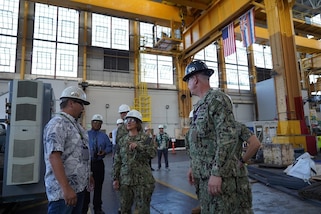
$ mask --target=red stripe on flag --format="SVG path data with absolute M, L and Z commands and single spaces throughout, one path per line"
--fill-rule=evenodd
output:
M 224 52 L 224 57 L 226 57 L 236 52 L 235 34 L 234 31 L 234 25 L 235 24 L 231 23 L 229 25 L 225 27 L 222 31 L 223 44 Z

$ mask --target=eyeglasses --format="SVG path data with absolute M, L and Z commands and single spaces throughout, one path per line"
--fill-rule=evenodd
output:
M 80 104 L 82 106 L 84 106 L 84 103 L 82 101 L 78 100 L 74 99 L 76 100 L 73 100 L 74 102 Z
M 136 120 L 133 118 L 128 118 L 127 120 L 126 118 L 124 122 L 126 123 L 130 123 L 131 122 L 136 123 Z
M 102 124 L 102 121 L 97 120 L 93 120 L 92 123 L 98 124 Z

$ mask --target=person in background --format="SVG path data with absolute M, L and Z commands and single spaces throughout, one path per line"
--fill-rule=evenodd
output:
M 143 132 L 142 127 L 142 116 L 140 112 L 136 110 L 130 110 L 126 116 L 125 122 L 128 133 L 119 140 L 118 144 L 120 148 L 116 151 L 113 170 L 113 188 L 120 191 L 121 211 L 122 214 L 128 214 L 132 213 L 132 206 L 135 206 L 135 213 L 148 214 L 150 213 L 150 207 L 151 197 L 155 187 L 155 180 L 150 169 L 148 162 L 150 159 L 156 156 L 156 149 L 152 143 L 150 137 Z
M 151 128 L 148 126 L 147 126 L 143 129 L 145 130 L 145 134 L 146 134 L 152 139 L 151 142 L 153 145 L 154 143 L 154 137 L 151 132 Z M 154 168 L 152 168 L 152 159 L 150 159 L 149 162 L 150 167 L 151 171 L 154 171 Z
M 82 212 L 83 203 L 86 187 L 93 186 L 95 182 L 90 174 L 90 159 L 88 139 L 88 135 L 78 121 L 84 110 L 84 105 L 90 104 L 86 99 L 86 95 L 83 90 L 75 86 L 71 86 L 64 89 L 60 97 L 60 107 L 61 111 L 54 116 L 46 125 L 43 132 L 44 154 L 44 158 L 46 170 L 44 179 L 48 201 L 48 214 L 54 214 L 69 213 L 78 214 Z
M 189 131 L 186 137 L 189 144 L 190 168 L 188 171 L 188 181 L 195 185 L 198 198 L 200 202 L 202 214 L 223 213 L 236 213 L 241 207 L 242 213 L 253 213 L 251 204 L 245 203 L 251 200 L 251 192 L 247 191 L 249 184 L 244 179 L 240 179 L 245 166 L 240 164 L 243 160 L 238 150 L 241 143 L 239 143 L 239 131 L 234 117 L 233 110 L 229 97 L 221 91 L 212 89 L 209 82 L 210 76 L 215 72 L 208 68 L 204 62 L 198 60 L 192 62 L 186 67 L 183 81 L 187 82 L 191 94 L 200 97 L 199 101 L 193 106 L 193 116 Z
M 116 139 L 118 126 L 119 127 L 123 125 L 123 119 L 119 118 L 121 119 L 117 119 L 116 124 L 117 127 L 116 128 L 112 130 L 112 144 L 113 151 L 112 153 L 113 159 L 114 161 L 114 157 L 116 150 L 117 146 Z
M 118 145 L 121 138 L 127 134 L 128 132 L 128 131 L 125 124 L 120 124 L 117 129 L 116 136 L 116 152 L 115 150 L 116 154 L 119 149 Z M 125 118 L 127 114 L 130 110 L 130 107 L 126 104 L 121 104 L 119 107 L 118 112 L 120 115 L 120 119 L 125 120 Z M 122 213 L 121 212 L 119 207 L 118 213 Z
M 158 127 L 159 129 L 159 133 L 156 135 L 155 142 L 157 145 L 158 164 L 158 168 L 157 170 L 158 172 L 161 168 L 161 161 L 163 154 L 164 156 L 165 164 L 165 168 L 168 172 L 170 169 L 169 170 L 168 155 L 168 146 L 171 140 L 169 136 L 165 131 L 164 133 L 164 127 L 163 125 L 159 125 Z
M 128 129 L 127 131 L 125 124 L 121 124 L 118 128 L 117 130 L 116 139 L 116 143 L 117 145 L 121 137 L 127 134 L 128 133 Z M 130 110 L 130 107 L 128 105 L 124 104 L 123 104 L 119 106 L 119 110 L 118 111 L 120 115 L 120 118 L 124 120 L 127 114 Z
M 108 154 L 112 152 L 112 145 L 109 138 L 105 133 L 101 131 L 101 127 L 103 122 L 103 118 L 101 114 L 96 114 L 92 116 L 91 125 L 92 129 L 88 131 L 90 151 L 91 151 L 91 169 L 95 183 L 93 198 L 93 208 L 95 214 L 102 214 L 106 213 L 102 209 L 102 200 L 101 198 L 102 194 L 102 190 L 105 174 L 105 166 L 103 158 Z M 87 213 L 90 201 L 90 191 L 86 191 L 82 213 L 85 214 Z

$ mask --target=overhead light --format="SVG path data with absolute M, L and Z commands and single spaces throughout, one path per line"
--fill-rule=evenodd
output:
M 314 38 L 314 36 L 313 35 L 309 35 L 308 33 L 307 38 L 310 39 Z

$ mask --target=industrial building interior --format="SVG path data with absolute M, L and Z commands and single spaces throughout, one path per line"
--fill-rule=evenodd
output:
M 104 117 L 102 130 L 109 134 L 116 126 L 116 121 L 119 117 L 117 107 L 124 103 L 142 112 L 144 126 L 151 126 L 155 135 L 159 124 L 164 124 L 167 133 L 176 141 L 170 152 L 170 172 L 152 172 L 157 182 L 151 205 L 151 213 L 187 213 L 198 204 L 194 189 L 187 183 L 186 172 L 189 164 L 184 145 L 184 136 L 189 127 L 189 113 L 199 98 L 190 95 L 187 85 L 182 79 L 185 74 L 185 68 L 192 60 L 202 60 L 215 71 L 210 80 L 212 87 L 228 94 L 232 99 L 235 118 L 253 131 L 262 143 L 260 151 L 249 165 L 249 175 L 252 185 L 254 213 L 320 213 L 321 197 L 310 193 L 303 196 L 299 188 L 307 186 L 299 181 L 284 176 L 283 169 L 294 162 L 296 157 L 307 151 L 313 158 L 321 176 L 318 162 L 321 156 L 321 16 L 321 0 L 125 0 L 111 1 L 89 0 L 2 0 L 0 4 L 0 86 L 0 140 L 1 213 L 45 213 L 47 204 L 43 182 L 44 167 L 42 145 L 42 129 L 54 113 L 59 111 L 59 96 L 64 88 L 71 85 L 79 86 L 86 92 L 88 99 L 92 104 L 86 108 L 80 123 L 89 130 L 92 115 L 99 113 Z M 103 198 L 103 208 L 106 213 L 117 213 L 119 202 L 117 193 L 112 190 L 110 175 L 112 159 L 110 155 L 105 158 L 106 170 Z M 244 47 L 240 17 L 253 9 L 254 13 L 254 25 L 255 41 Z M 229 23 L 233 25 L 236 44 L 234 52 L 226 56 L 222 32 Z M 21 103 L 33 103 L 42 110 L 32 115 L 20 116 L 25 113 L 33 114 L 17 106 Z M 26 99 L 19 97 L 15 91 L 31 91 L 32 86 L 43 92 Z M 20 154 L 27 150 L 25 142 L 34 142 L 29 156 L 22 158 L 14 150 L 18 145 Z M 22 170 L 29 161 L 34 170 L 25 177 L 26 170 L 12 171 L 13 165 Z M 153 167 L 157 160 L 153 158 Z M 316 175 L 312 183 L 318 180 Z

